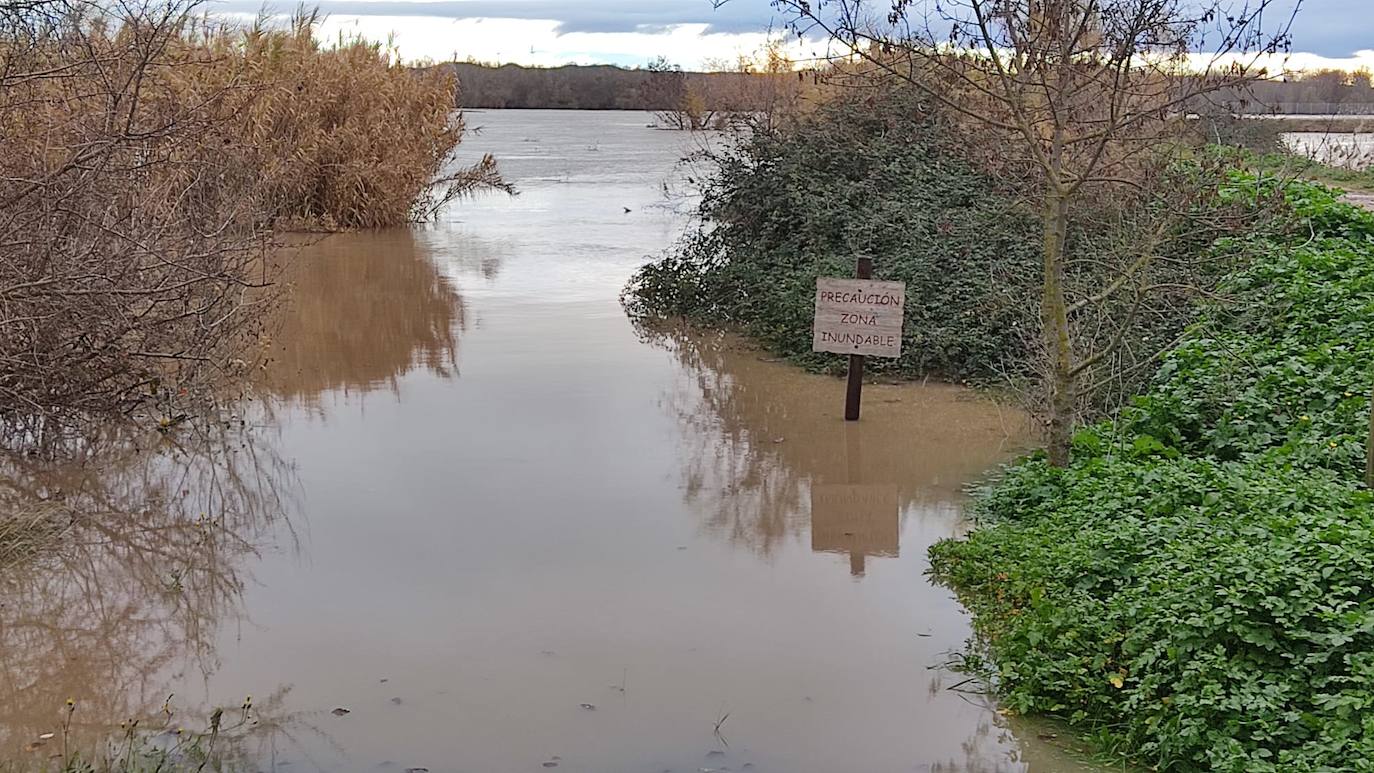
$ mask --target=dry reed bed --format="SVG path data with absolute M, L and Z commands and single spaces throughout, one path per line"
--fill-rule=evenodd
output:
M 80 0 L 36 0 L 0 9 L 0 190 L 0 440 L 8 446 L 42 444 L 57 424 L 133 414 L 174 422 L 190 399 L 250 366 L 273 293 L 260 290 L 275 278 L 266 269 L 274 229 L 382 228 L 425 218 L 454 196 L 501 183 L 490 157 L 469 168 L 453 163 L 464 125 L 455 109 L 456 83 L 443 72 L 413 73 L 383 47 L 352 38 L 323 45 L 316 39 L 317 18 L 301 14 L 284 28 L 235 28 L 206 21 L 197 0 L 136 0 L 106 9 Z

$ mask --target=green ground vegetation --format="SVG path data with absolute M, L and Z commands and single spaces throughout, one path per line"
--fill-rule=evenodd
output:
M 1374 168 L 1359 169 L 1329 165 L 1287 152 L 1271 152 L 1269 153 L 1249 154 L 1246 160 L 1247 165 L 1267 173 L 1290 175 L 1338 189 L 1360 193 L 1374 193 Z
M 1362 483 L 1374 371 L 1374 218 L 1317 181 L 1374 191 L 1374 173 L 1337 170 L 1277 153 L 1215 149 L 1180 152 L 1180 184 L 1216 193 L 1195 200 L 1225 226 L 1177 234 L 1164 247 L 1202 271 L 1202 299 L 1131 334 L 1174 343 L 1131 383 L 1126 405 L 1076 432 L 1071 466 L 1059 469 L 1037 454 L 1008 467 L 976 500 L 977 527 L 965 538 L 936 545 L 931 566 L 973 612 L 977 634 L 968 662 L 983 673 L 1013 711 L 1061 719 L 1091 738 L 1105 754 L 1167 771 L 1374 771 L 1374 498 Z M 814 278 L 850 274 L 854 255 L 873 255 L 877 278 L 908 282 L 903 357 L 874 363 L 886 373 L 993 383 L 1027 374 L 1034 344 L 1039 222 L 951 140 L 959 132 L 914 96 L 843 94 L 780 130 L 760 132 L 708 157 L 698 229 L 634 277 L 624 298 L 632 314 L 677 317 L 740 330 L 774 351 L 814 369 L 836 368 L 841 359 L 809 352 Z M 1081 232 L 1070 238 L 1110 241 L 1120 234 Z
M 1203 298 L 1130 334 L 1174 343 L 1129 385 L 1127 404 L 1075 433 L 1073 463 L 1060 470 L 1037 454 L 1009 466 L 976 500 L 977 527 L 966 537 L 933 548 L 932 567 L 973 612 L 977 636 L 968 658 L 1015 712 L 1053 717 L 1085 733 L 1107 755 L 1163 770 L 1284 771 L 1374 770 L 1374 496 L 1362 485 L 1374 370 L 1374 216 L 1341 200 L 1342 189 L 1374 191 L 1374 172 L 1335 169 L 1279 152 L 1209 149 L 1178 152 L 1180 184 L 1216 194 L 1194 200 L 1227 225 L 1178 233 L 1164 246 L 1193 268 Z M 902 358 L 874 363 L 888 374 L 994 383 L 1030 373 L 1037 323 L 1039 221 L 953 141 L 959 131 L 914 95 L 841 95 L 779 130 L 757 133 L 707 157 L 699 228 L 634 277 L 624 296 L 631 313 L 677 317 L 737 329 L 808 368 L 834 369 L 842 360 L 808 351 L 815 277 L 850 274 L 855 254 L 873 255 L 877 278 L 906 281 L 909 300 Z M 1121 234 L 1080 231 L 1070 238 L 1108 243 Z
M 978 527 L 964 539 L 940 543 L 931 550 L 933 569 L 972 610 L 987 674 L 1013 711 L 1058 716 L 1097 738 L 1102 746 L 1163 770 L 1284 771 L 1374 770 L 1374 496 L 1361 484 L 1374 370 L 1374 216 L 1338 200 L 1338 193 L 1311 183 L 1289 183 L 1285 192 L 1296 218 L 1290 232 L 1223 241 L 1215 248 L 1242 252 L 1247 261 L 1221 285 L 1229 301 L 1205 307 L 1188 336 L 1166 356 L 1150 387 L 1115 418 L 1078 431 L 1071 466 L 1057 470 L 1035 455 L 1015 464 L 977 500 Z M 1255 195 L 1270 184 L 1238 176 L 1228 195 Z

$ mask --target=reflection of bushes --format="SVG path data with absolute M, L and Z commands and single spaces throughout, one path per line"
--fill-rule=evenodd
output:
M 1023 414 L 969 398 L 965 390 L 944 385 L 894 387 L 874 384 L 866 388 L 866 421 L 848 425 L 840 419 L 844 384 L 828 377 L 807 374 L 766 359 L 729 336 L 717 333 L 702 334 L 681 328 L 640 325 L 640 335 L 674 353 L 692 378 L 668 401 L 684 427 L 686 499 L 705 512 L 707 528 L 767 554 L 789 536 L 804 532 L 810 515 L 807 505 L 811 483 L 893 483 L 898 487 L 898 506 L 903 510 L 918 502 L 949 501 L 959 496 L 965 483 L 1003 457 L 1004 446 L 1027 429 Z
M 267 378 L 270 389 L 284 396 L 308 398 L 328 389 L 373 389 L 387 382 L 394 387 L 397 379 L 418 365 L 444 377 L 457 371 L 457 332 L 464 322 L 459 294 L 406 230 L 338 234 L 303 250 L 289 272 L 294 295 L 286 309 Z
M 110 435 L 85 445 L 75 459 L 60 465 L 11 456 L 0 459 L 0 527 L 14 519 L 43 518 L 47 539 L 42 545 L 29 531 L 25 553 L 7 552 L 10 562 L 0 572 L 0 705 L 0 748 L 12 753 L 43 733 L 55 731 L 69 697 L 81 707 L 72 731 L 90 744 L 130 718 L 154 719 L 169 694 L 161 679 L 172 666 L 188 664 L 208 671 L 216 667 L 213 640 L 221 621 L 234 614 L 244 585 L 242 562 L 253 554 L 284 515 L 281 487 L 290 481 L 287 466 L 269 450 L 240 431 L 221 428 L 175 441 Z

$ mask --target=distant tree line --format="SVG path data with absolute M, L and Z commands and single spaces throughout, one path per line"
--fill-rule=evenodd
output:
M 491 109 L 504 108 L 527 109 L 642 110 L 668 115 L 695 113 L 697 118 L 683 117 L 686 124 L 712 122 L 713 116 L 753 109 L 777 94 L 779 81 L 797 82 L 803 76 L 789 72 L 782 74 L 777 66 L 736 63 L 728 70 L 713 72 L 687 72 L 661 58 L 643 68 L 632 69 L 608 65 L 572 65 L 544 68 L 509 64 L 498 66 L 469 62 L 453 62 L 436 66 L 452 71 L 458 78 L 461 104 L 464 108 Z M 704 128 L 687 125 L 679 128 Z
M 438 66 L 453 71 L 458 78 L 461 104 L 466 108 L 515 108 L 609 110 L 614 109 L 654 110 L 665 109 L 669 105 L 645 103 L 646 89 L 650 74 L 647 70 L 633 70 L 607 65 L 578 66 L 573 65 L 550 68 L 532 68 L 509 64 L 498 67 L 468 62 L 455 62 Z
M 474 62 L 456 62 L 437 65 L 453 72 L 459 80 L 462 106 L 469 108 L 527 108 L 550 109 L 681 111 L 686 94 L 705 112 L 726 112 L 738 109 L 751 89 L 757 91 L 762 80 L 778 81 L 779 71 L 766 65 L 754 69 L 738 62 L 714 72 L 685 72 L 661 59 L 636 69 L 607 65 L 568 65 L 556 67 L 527 67 L 511 64 L 497 66 Z M 1306 113 L 1374 112 L 1374 76 L 1367 70 L 1320 69 L 1293 74 L 1280 79 L 1261 81 L 1248 85 L 1253 112 Z
M 1351 71 L 1327 68 L 1289 74 L 1280 79 L 1263 79 L 1248 85 L 1245 94 L 1229 93 L 1225 95 L 1232 104 L 1252 113 L 1311 114 L 1374 113 L 1374 76 L 1366 69 Z

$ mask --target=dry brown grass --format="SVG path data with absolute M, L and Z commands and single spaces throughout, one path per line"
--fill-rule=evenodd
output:
M 258 164 L 269 183 L 271 201 L 278 216 L 295 225 L 329 228 L 371 228 L 398 225 L 425 218 L 450 199 L 481 187 L 505 188 L 489 155 L 472 167 L 455 167 L 452 156 L 464 131 L 461 115 L 455 113 L 456 83 L 451 72 L 438 69 L 415 71 L 395 62 L 392 53 L 380 45 L 357 39 L 342 39 L 326 49 L 314 35 L 317 18 L 312 14 L 299 14 L 285 30 L 268 30 L 260 24 L 240 35 L 221 30 L 210 40 L 212 47 L 237 51 L 247 80 L 266 86 L 242 120 L 246 139 L 260 150 Z

